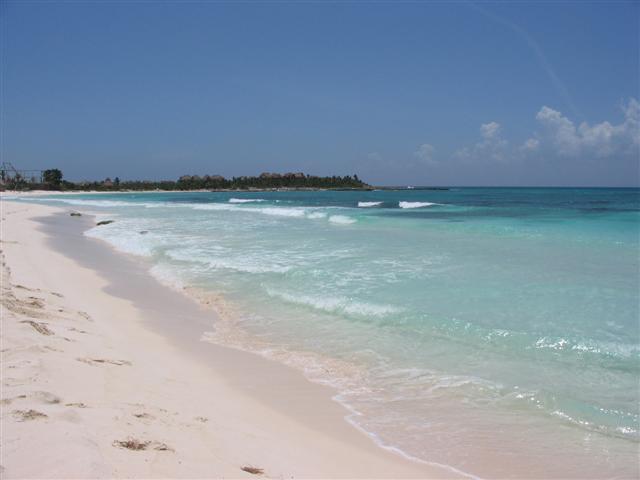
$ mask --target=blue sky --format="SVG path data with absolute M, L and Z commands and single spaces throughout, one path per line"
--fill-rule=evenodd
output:
M 244 2 L 3 2 L 0 8 L 2 24 L 2 159 L 23 168 L 59 167 L 69 179 L 119 178 L 175 178 L 182 174 L 250 175 L 266 171 L 302 171 L 315 174 L 357 174 L 375 184 L 484 185 L 639 185 L 639 3 L 631 2 L 446 3 L 442 2 Z

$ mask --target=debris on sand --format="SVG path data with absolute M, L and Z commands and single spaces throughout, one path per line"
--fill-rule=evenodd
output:
M 245 472 L 257 475 L 262 475 L 264 472 L 265 471 L 261 468 L 259 468 L 251 466 L 245 466 L 240 469 Z
M 111 359 L 95 358 L 77 358 L 78 361 L 92 365 L 95 364 L 109 364 L 119 366 L 124 366 L 122 365 L 130 366 L 131 362 L 124 360 Z
M 46 418 L 49 417 L 45 414 L 32 409 L 28 410 L 15 410 L 11 413 L 20 421 L 26 421 Z
M 124 448 L 130 450 L 137 451 L 146 450 L 151 442 L 147 441 L 141 441 L 134 438 L 129 438 L 125 440 L 116 440 L 113 442 L 113 446 Z
M 117 440 L 113 442 L 113 446 L 130 450 L 137 451 L 146 450 L 150 448 L 150 447 L 157 451 L 168 451 L 172 452 L 175 450 L 166 444 L 161 442 L 143 441 L 130 437 L 124 440 Z
M 31 326 L 39 333 L 43 335 L 53 335 L 54 333 L 53 331 L 48 328 L 46 324 L 33 321 L 29 320 L 24 320 L 20 323 L 25 323 L 30 325 Z

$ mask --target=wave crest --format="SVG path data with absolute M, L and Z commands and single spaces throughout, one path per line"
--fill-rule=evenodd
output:
M 329 313 L 341 313 L 354 316 L 369 317 L 382 317 L 401 312 L 401 309 L 392 305 L 377 304 L 365 302 L 354 301 L 345 297 L 316 296 L 292 294 L 271 289 L 267 289 L 267 294 L 271 297 L 286 301 L 286 302 L 308 307 Z
M 267 200 L 263 199 L 247 199 L 235 198 L 231 198 L 227 201 L 230 203 L 239 203 L 239 204 L 244 203 L 248 203 L 263 202 Z
M 439 204 L 430 202 L 418 202 L 400 201 L 399 204 L 399 208 L 406 209 L 422 208 L 436 205 L 440 205 Z
M 332 223 L 338 224 L 342 224 L 344 225 L 356 223 L 357 220 L 347 216 L 341 215 L 331 215 L 328 220 Z

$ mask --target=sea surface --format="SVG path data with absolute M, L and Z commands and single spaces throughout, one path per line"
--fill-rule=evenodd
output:
M 273 358 L 300 369 L 313 381 L 335 386 L 338 400 L 350 410 L 347 420 L 371 436 L 378 444 L 409 457 L 460 471 L 472 477 L 511 478 L 638 478 L 640 375 L 640 189 L 510 188 L 452 188 L 448 190 L 351 191 L 222 193 L 134 193 L 61 196 L 23 199 L 99 213 L 99 218 L 116 222 L 86 231 L 121 251 L 148 258 L 152 274 L 169 285 L 211 298 L 219 314 L 204 338 Z

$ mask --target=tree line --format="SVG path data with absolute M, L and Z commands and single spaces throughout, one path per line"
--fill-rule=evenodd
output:
M 293 189 L 366 189 L 371 188 L 356 175 L 336 176 L 319 176 L 307 175 L 301 172 L 280 174 L 276 173 L 263 173 L 258 176 L 247 176 L 233 177 L 229 179 L 219 175 L 183 175 L 177 180 L 166 180 L 160 181 L 138 180 L 132 181 L 122 180 L 118 177 L 97 181 L 72 182 L 64 179 L 61 170 L 57 169 L 44 170 L 41 183 L 30 182 L 20 178 L 3 179 L 3 187 L 8 190 L 48 190 L 67 191 L 71 190 L 90 191 L 131 191 L 154 190 L 179 191 L 196 190 L 225 190 L 278 189 L 288 188 Z

